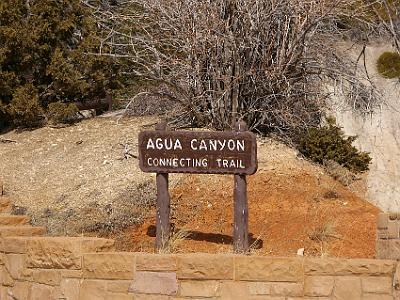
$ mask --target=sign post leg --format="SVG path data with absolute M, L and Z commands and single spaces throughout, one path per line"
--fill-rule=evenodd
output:
M 247 189 L 247 183 L 245 175 L 234 175 L 234 231 L 233 235 L 234 251 L 237 252 L 247 252 L 249 247 L 248 234 L 248 212 Z
M 157 201 L 156 224 L 156 246 L 157 250 L 161 250 L 168 241 L 170 237 L 170 199 L 168 189 L 168 173 L 157 173 L 156 177 L 157 189 Z
M 243 253 L 249 251 L 248 230 L 248 212 L 247 189 L 247 185 L 246 176 L 238 174 L 234 176 L 234 228 L 233 237 L 234 251 Z M 239 132 L 243 132 L 247 130 L 247 126 L 245 122 L 241 121 L 236 123 L 235 129 Z
M 168 189 L 169 187 L 168 181 L 169 173 L 156 173 L 157 197 L 156 220 L 156 249 L 158 250 L 162 249 L 169 240 L 170 236 L 170 198 Z M 156 131 L 167 131 L 167 122 L 163 121 L 156 125 Z

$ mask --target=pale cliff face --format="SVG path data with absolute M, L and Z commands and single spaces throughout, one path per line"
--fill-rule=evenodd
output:
M 366 68 L 371 81 L 376 87 L 381 96 L 382 104 L 372 115 L 368 115 L 363 117 L 352 112 L 348 104 L 345 103 L 343 96 L 337 95 L 332 97 L 332 109 L 336 118 L 338 123 L 343 127 L 346 134 L 359 136 L 355 143 L 357 147 L 361 150 L 370 152 L 373 159 L 370 168 L 367 181 L 368 188 L 368 192 L 367 196 L 371 202 L 385 211 L 400 211 L 400 85 L 398 80 L 394 79 L 385 79 L 378 74 L 376 68 L 376 61 L 383 52 L 394 50 L 389 44 L 381 44 L 368 45 L 365 50 L 366 58 Z M 361 51 L 362 45 L 353 46 L 349 44 L 344 47 L 347 54 L 356 60 Z M 365 70 L 363 64 L 363 57 L 359 62 L 359 71 L 365 74 Z

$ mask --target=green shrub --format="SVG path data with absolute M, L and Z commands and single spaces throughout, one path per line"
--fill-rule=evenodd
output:
M 356 140 L 357 136 L 350 136 L 346 138 L 342 129 L 335 124 L 335 118 L 327 118 L 327 125 L 319 128 L 310 128 L 307 132 L 301 139 L 299 145 L 299 151 L 312 160 L 321 164 L 325 161 L 331 160 L 336 162 L 350 170 L 356 172 L 360 172 L 368 170 L 371 159 L 368 152 L 360 152 L 351 144 Z
M 398 53 L 394 52 L 385 52 L 378 58 L 377 63 L 377 69 L 380 74 L 384 77 L 389 78 L 399 78 L 400 76 L 400 56 Z
M 39 99 L 38 92 L 36 88 L 31 84 L 27 84 L 17 88 L 13 94 L 13 97 L 8 109 L 9 114 L 12 116 L 13 121 L 16 126 L 30 127 L 39 125 L 43 117 L 43 111 L 40 104 Z
M 59 102 L 54 102 L 49 104 L 47 112 L 47 117 L 50 123 L 56 124 L 63 123 L 70 123 L 74 121 L 75 119 L 76 113 L 79 111 L 77 106 L 74 104 L 67 104 Z

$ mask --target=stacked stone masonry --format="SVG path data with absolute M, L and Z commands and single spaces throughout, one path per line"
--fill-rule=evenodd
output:
M 355 300 L 359 299 L 372 300 L 396 299 L 397 287 L 397 262 L 389 260 L 289 258 L 276 258 L 235 255 L 192 254 L 166 255 L 120 252 L 112 252 L 113 240 L 90 238 L 5 237 L 1 242 L 1 257 L 0 264 L 1 276 L 0 299 L 39 300 L 47 299 L 90 300 L 135 300 L 222 299 L 309 300 L 313 299 L 324 300 L 332 299 Z
M 199 299 L 254 300 L 330 300 L 336 299 L 349 300 L 380 300 L 399 299 L 400 277 L 400 265 L 394 260 L 344 259 L 324 259 L 297 257 L 291 258 L 263 257 L 223 254 L 185 254 L 169 255 L 121 252 L 114 252 L 114 240 L 85 237 L 44 237 L 44 228 L 27 226 L 28 218 L 10 215 L 10 202 L 8 198 L 0 196 L 0 300 L 170 300 Z M 18 230 L 19 227 L 30 229 Z
M 387 259 L 400 260 L 400 213 L 393 212 L 391 213 L 379 213 L 377 221 L 377 229 L 376 252 L 376 257 L 382 259 Z

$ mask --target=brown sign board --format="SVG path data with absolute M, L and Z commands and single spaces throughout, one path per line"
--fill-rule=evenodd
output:
M 212 132 L 180 131 L 165 131 L 157 130 L 155 131 L 142 131 L 139 135 L 139 163 L 141 170 L 145 172 L 166 173 L 205 173 L 228 174 L 237 174 L 250 175 L 255 173 L 257 169 L 257 147 L 255 135 L 250 132 Z

